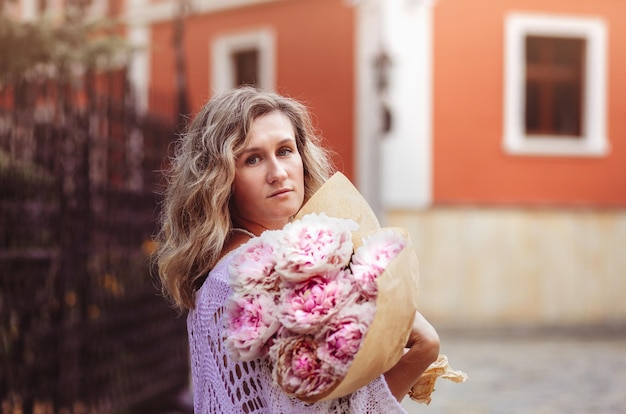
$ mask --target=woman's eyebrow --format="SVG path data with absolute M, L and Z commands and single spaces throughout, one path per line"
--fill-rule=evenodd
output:
M 242 155 L 245 154 L 257 152 L 261 151 L 264 147 L 249 147 L 251 148 L 247 148 L 242 151 Z M 296 142 L 295 138 L 285 138 L 278 142 L 276 146 L 280 146 L 285 144 L 288 143 L 294 143 Z

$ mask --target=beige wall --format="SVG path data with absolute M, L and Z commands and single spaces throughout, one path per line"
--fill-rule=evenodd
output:
M 477 326 L 484 327 L 507 325 L 560 325 L 622 323 L 626 322 L 626 210 L 585 210 L 444 207 L 418 211 L 389 211 L 385 226 L 400 226 L 408 229 L 420 260 L 420 309 L 435 324 L 453 327 Z

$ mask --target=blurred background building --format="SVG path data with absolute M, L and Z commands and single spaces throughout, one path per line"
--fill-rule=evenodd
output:
M 384 224 L 408 227 L 421 263 L 421 310 L 436 326 L 457 328 L 625 325 L 626 321 L 626 85 L 626 3 L 617 1 L 457 0 L 119 0 L 66 1 L 18 0 L 2 2 L 5 15 L 17 21 L 36 21 L 44 16 L 55 16 L 69 3 L 83 4 L 85 16 L 115 18 L 123 23 L 118 32 L 133 48 L 117 69 L 137 116 L 162 120 L 171 134 L 153 141 L 156 130 L 126 129 L 124 150 L 115 159 L 93 152 L 95 158 L 114 167 L 119 159 L 130 160 L 126 190 L 150 189 L 156 179 L 133 169 L 152 153 L 165 158 L 168 144 L 188 119 L 213 93 L 247 82 L 302 100 L 313 112 L 326 145 L 336 153 L 336 164 L 360 189 Z M 104 184 L 107 180 L 92 166 L 90 178 Z M 5 107 L 16 101 L 4 99 Z
M 130 74 L 140 103 L 151 111 L 174 115 L 180 84 L 185 85 L 189 108 L 196 109 L 213 93 L 242 83 L 254 83 L 304 101 L 316 115 L 327 145 L 337 153 L 337 167 L 352 178 L 386 224 L 409 227 L 422 264 L 422 310 L 436 323 L 459 326 L 517 324 L 563 325 L 626 322 L 626 152 L 626 96 L 622 92 L 626 86 L 626 30 L 619 19 L 626 14 L 626 4 L 608 0 L 576 2 L 519 0 L 506 2 L 446 0 L 347 1 L 343 0 L 135 1 L 126 2 L 122 15 L 129 25 L 128 37 L 145 48 L 134 59 Z M 172 40 L 182 35 L 183 73 Z

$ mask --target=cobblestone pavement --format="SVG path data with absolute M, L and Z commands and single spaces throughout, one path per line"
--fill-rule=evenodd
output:
M 406 398 L 402 403 L 410 414 L 591 414 L 626 414 L 626 329 L 622 327 L 606 330 L 589 330 L 582 332 L 505 332 L 468 335 L 461 333 L 441 333 L 441 353 L 446 354 L 453 369 L 467 372 L 468 380 L 464 383 L 457 384 L 447 380 L 438 379 L 430 405 L 418 404 Z

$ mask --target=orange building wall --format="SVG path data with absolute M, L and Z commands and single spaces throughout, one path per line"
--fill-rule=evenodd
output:
M 490 0 L 444 0 L 436 3 L 434 11 L 434 201 L 438 205 L 451 203 L 622 206 L 626 205 L 626 90 L 626 25 L 626 3 L 612 0 L 577 1 L 561 0 L 494 1 Z M 521 12 L 543 13 L 552 12 L 576 15 L 603 16 L 608 26 L 608 55 L 607 130 L 610 148 L 609 156 L 598 158 L 577 158 L 522 156 L 507 155 L 502 148 L 503 130 L 503 63 L 504 15 L 511 10 Z
M 210 46 L 215 38 L 224 34 L 257 29 L 263 27 L 273 27 L 276 35 L 276 88 L 279 93 L 291 96 L 305 103 L 313 112 L 320 131 L 325 138 L 325 146 L 337 153 L 336 166 L 351 178 L 353 171 L 354 63 L 354 21 L 353 8 L 348 6 L 341 0 L 303 0 L 295 1 L 274 2 L 220 12 L 203 16 L 193 16 L 187 21 L 186 40 L 187 65 L 191 107 L 195 112 L 210 96 Z M 152 37 L 151 88 L 151 108 L 168 113 L 175 113 L 174 88 L 174 60 L 172 48 L 172 25 L 168 23 L 154 25 Z

